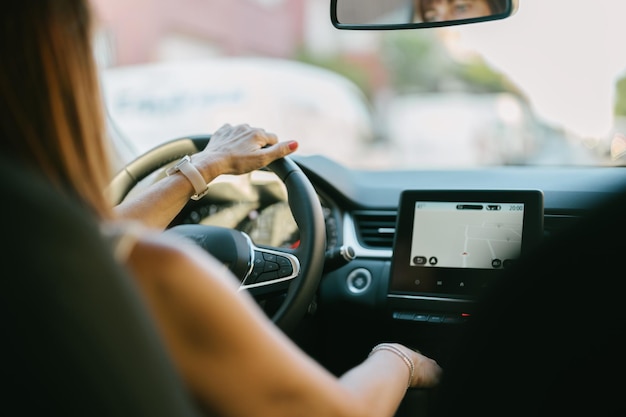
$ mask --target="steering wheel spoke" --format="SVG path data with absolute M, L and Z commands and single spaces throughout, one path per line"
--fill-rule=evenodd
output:
M 292 254 L 266 248 L 253 247 L 253 252 L 252 269 L 248 275 L 243 280 L 240 290 L 247 290 L 256 295 L 261 294 L 279 291 L 283 290 L 289 282 L 297 277 L 300 273 L 300 263 L 297 257 Z

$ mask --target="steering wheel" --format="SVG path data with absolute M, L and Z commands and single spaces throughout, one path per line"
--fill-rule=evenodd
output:
M 296 163 L 287 156 L 271 163 L 267 168 L 275 173 L 286 186 L 289 208 L 298 227 L 300 240 L 298 248 L 257 247 L 245 233 L 233 229 L 195 224 L 175 226 L 163 232 L 181 234 L 190 238 L 226 265 L 241 281 L 240 290 L 250 292 L 259 301 L 266 297 L 280 293 L 285 294 L 276 312 L 271 315 L 272 321 L 286 333 L 292 332 L 305 314 L 316 293 L 323 270 L 326 242 L 324 217 L 319 199 L 311 183 Z M 174 161 L 203 149 L 210 139 L 210 135 L 200 135 L 171 140 L 140 156 L 120 170 L 110 183 L 107 195 L 114 204 L 119 204 L 141 180 Z

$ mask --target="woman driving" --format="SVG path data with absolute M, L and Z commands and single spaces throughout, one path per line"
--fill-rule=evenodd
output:
M 0 18 L 0 58 L 4 64 L 0 79 L 0 151 L 46 177 L 51 186 L 75 197 L 106 225 L 114 225 L 117 241 L 125 242 L 118 259 L 128 270 L 140 289 L 176 366 L 192 393 L 209 413 L 227 416 L 393 416 L 408 387 L 432 387 L 439 381 L 441 370 L 435 361 L 401 344 L 384 343 L 374 347 L 367 358 L 340 377 L 334 376 L 308 356 L 273 324 L 249 295 L 238 291 L 238 282 L 219 262 L 191 243 L 160 233 L 197 190 L 185 174 L 175 172 L 131 201 L 113 209 L 102 193 L 111 177 L 104 129 L 103 112 L 92 48 L 92 19 L 88 0 L 26 0 L 7 4 Z M 190 165 L 207 183 L 222 173 L 239 174 L 259 168 L 294 151 L 297 142 L 279 142 L 273 134 L 246 125 L 226 126 L 216 131 L 206 149 L 191 156 Z

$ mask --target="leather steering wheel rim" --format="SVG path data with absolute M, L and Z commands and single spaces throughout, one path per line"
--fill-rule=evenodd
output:
M 280 329 L 287 333 L 293 331 L 307 311 L 316 293 L 323 270 L 326 242 L 324 218 L 320 202 L 314 188 L 304 173 L 295 162 L 288 157 L 284 157 L 273 162 L 267 167 L 277 175 L 286 186 L 288 197 L 288 203 L 299 230 L 300 244 L 297 248 L 289 252 L 297 257 L 300 263 L 300 272 L 290 283 L 283 302 L 271 319 Z M 110 200 L 114 205 L 119 204 L 132 189 L 143 179 L 164 166 L 185 156 L 190 155 L 205 148 L 210 139 L 210 135 L 198 135 L 171 140 L 141 155 L 127 165 L 115 175 L 109 186 L 107 193 Z

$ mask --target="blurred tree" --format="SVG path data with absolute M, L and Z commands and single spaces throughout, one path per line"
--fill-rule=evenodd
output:
M 424 30 L 426 31 L 384 31 L 380 33 L 380 45 L 377 52 L 370 52 L 368 57 L 358 54 L 338 55 L 316 55 L 304 48 L 300 49 L 294 58 L 302 62 L 322 67 L 341 74 L 356 84 L 370 100 L 374 101 L 381 88 L 385 90 L 390 89 L 399 95 L 451 91 L 474 93 L 488 93 L 509 92 L 523 98 L 523 94 L 506 76 L 490 67 L 479 54 L 452 54 L 439 31 Z M 380 76 L 381 71 L 385 76 Z
M 509 92 L 520 95 L 519 90 L 502 74 L 492 69 L 479 54 L 466 55 L 462 60 L 452 55 L 436 31 L 398 31 L 386 33 L 383 39 L 383 46 L 382 51 L 383 59 L 389 71 L 392 84 L 396 90 L 403 93 L 449 91 L 449 90 L 475 92 Z
M 395 31 L 384 34 L 382 41 L 382 49 L 381 54 L 383 62 L 388 69 L 393 88 L 398 92 L 407 93 L 440 90 L 440 85 L 446 84 L 445 76 L 452 64 L 450 55 L 445 53 L 445 49 L 433 31 Z
M 515 94 L 521 97 L 522 93 L 505 75 L 496 71 L 492 68 L 480 57 L 475 57 L 469 61 L 459 65 L 457 70 L 459 78 L 464 81 L 466 86 L 473 92 L 507 92 Z
M 320 56 L 311 54 L 305 49 L 300 49 L 296 55 L 295 59 L 302 62 L 327 69 L 342 75 L 347 78 L 359 87 L 368 98 L 372 98 L 373 88 L 367 69 L 362 66 L 359 62 L 352 61 L 344 57 L 336 55 L 326 56 Z
M 614 108 L 614 112 L 616 116 L 626 116 L 626 75 L 618 79 L 616 83 L 615 101 Z

